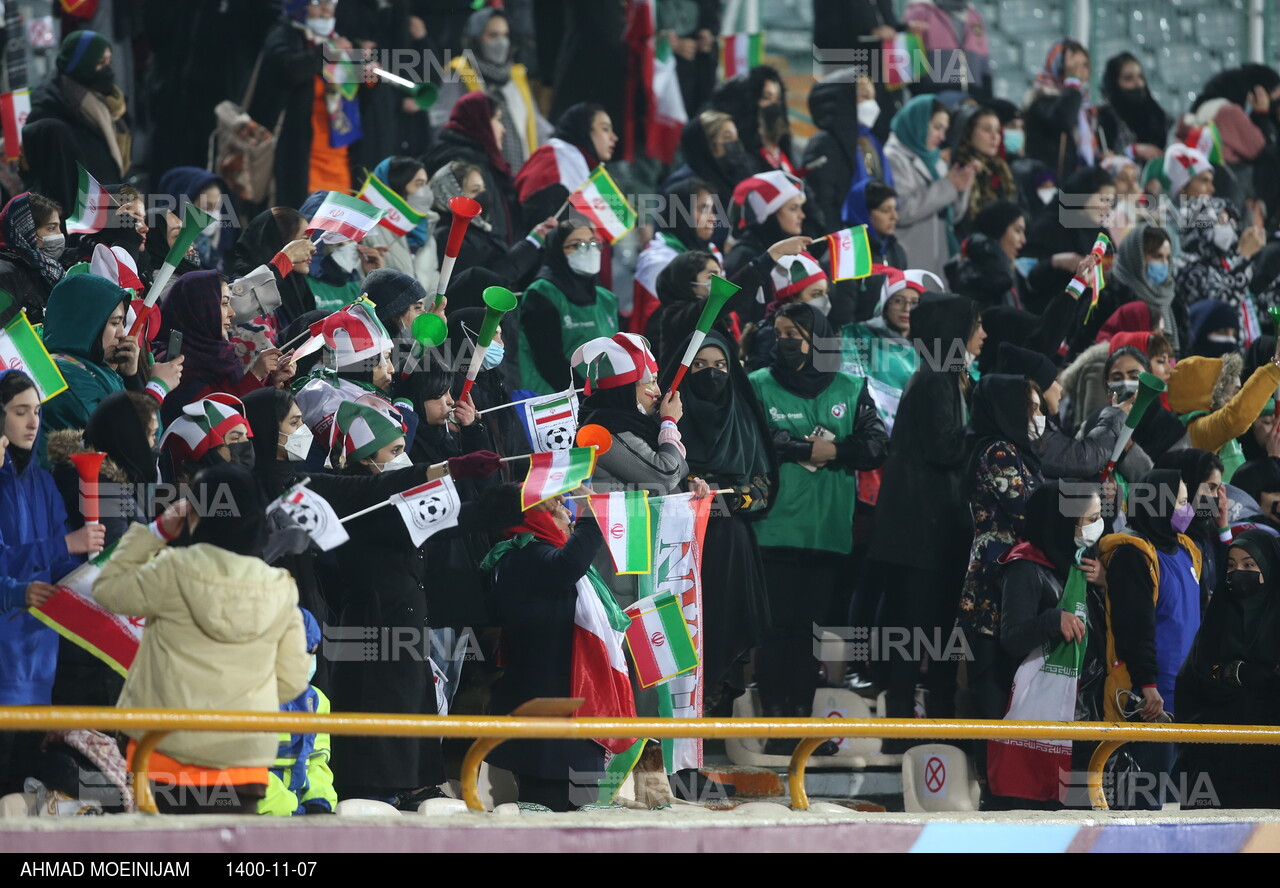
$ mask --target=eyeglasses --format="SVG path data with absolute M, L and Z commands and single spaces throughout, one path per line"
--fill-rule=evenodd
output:
M 905 307 L 909 310 L 914 310 L 919 304 L 919 299 L 911 300 L 900 296 L 896 296 L 888 299 L 888 304 L 896 308 L 901 308 Z
M 580 252 L 584 252 L 593 249 L 600 249 L 602 245 L 599 241 L 591 240 L 575 243 L 565 244 L 565 249 Z
M 309 0 L 307 5 L 311 8 L 328 7 L 336 7 L 338 3 L 338 0 Z

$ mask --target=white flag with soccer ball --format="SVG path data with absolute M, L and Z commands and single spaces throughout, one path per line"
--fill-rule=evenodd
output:
M 329 551 L 348 541 L 349 536 L 332 507 L 326 500 L 300 483 L 289 490 L 269 507 L 268 511 L 279 508 L 307 532 L 320 550 Z
M 391 498 L 401 515 L 415 546 L 420 546 L 436 532 L 457 526 L 460 508 L 460 501 L 451 478 L 445 477 L 404 491 Z

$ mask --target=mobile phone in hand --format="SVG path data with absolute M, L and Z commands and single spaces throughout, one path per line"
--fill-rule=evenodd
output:
M 171 361 L 177 359 L 181 354 L 183 339 L 183 332 L 175 330 L 171 332 L 168 342 L 166 354 L 166 360 Z

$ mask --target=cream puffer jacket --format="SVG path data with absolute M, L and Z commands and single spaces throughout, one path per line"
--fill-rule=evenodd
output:
M 93 594 L 98 604 L 120 615 L 145 617 L 148 622 L 117 706 L 124 708 L 158 708 L 273 712 L 307 688 L 310 662 L 295 581 L 286 570 L 269 567 L 260 559 L 242 556 L 206 543 L 171 549 L 147 525 L 135 524 L 126 532 L 95 582 Z M 273 733 L 175 732 L 160 742 L 157 749 L 181 763 L 213 768 L 270 766 L 276 755 L 278 737 Z M 126 731 L 136 739 L 145 732 Z

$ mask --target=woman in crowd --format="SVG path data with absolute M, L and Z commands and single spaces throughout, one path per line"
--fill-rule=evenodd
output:
M 406 203 L 408 207 L 425 218 L 405 234 L 397 234 L 383 225 L 376 226 L 362 241 L 365 246 L 374 248 L 387 247 L 383 258 L 385 267 L 413 277 L 430 293 L 435 293 L 440 264 L 436 248 L 436 242 L 431 236 L 431 227 L 439 225 L 439 215 L 432 209 L 435 193 L 429 188 L 427 171 L 419 161 L 408 157 L 394 156 L 383 159 L 371 172 Z
M 709 186 L 694 178 L 679 183 L 667 197 L 665 211 L 656 215 L 652 221 L 655 229 L 654 236 L 637 257 L 629 326 L 630 332 L 643 333 L 656 343 L 649 331 L 651 317 L 660 311 L 661 296 L 657 282 L 664 269 L 678 256 L 690 251 L 708 253 L 716 260 L 718 270 L 724 259 L 712 241 L 717 223 L 715 195 Z M 660 345 L 657 353 L 662 354 Z
M 945 266 L 953 291 L 974 299 L 984 308 L 1001 305 L 1016 308 L 1022 308 L 1024 295 L 1030 294 L 1027 282 L 1017 265 L 1017 260 L 1026 242 L 1026 215 L 1019 205 L 1010 200 L 997 199 L 987 204 L 974 217 L 970 235 L 965 239 L 956 258 Z
M 966 166 L 972 164 L 976 167 L 973 185 L 969 192 L 968 208 L 965 214 L 965 223 L 959 226 L 961 233 L 966 233 L 981 211 L 995 201 L 1015 202 L 1018 197 L 1017 186 L 1011 169 L 1002 155 L 1003 130 L 996 110 L 982 106 L 969 106 L 974 109 L 962 108 L 957 113 L 953 129 L 957 131 L 957 141 L 953 148 L 952 158 L 957 165 Z
M 40 399 L 32 379 L 18 370 L 0 371 L 0 539 L 0 603 L 4 612 L 0 624 L 0 648 L 5 666 L 0 683 L 0 702 L 4 705 L 49 705 L 54 682 L 60 636 L 26 611 L 43 604 L 57 592 L 54 585 L 79 564 L 81 554 L 100 551 L 106 539 L 102 525 L 84 527 L 73 533 L 69 530 L 65 508 L 52 477 L 35 462 L 42 429 Z M 22 792 L 24 778 L 35 776 L 41 737 L 37 732 L 0 732 L 0 792 Z
M 722 83 L 713 91 L 710 102 L 711 108 L 731 115 L 741 138 L 750 172 L 780 170 L 795 175 L 796 169 L 792 162 L 793 150 L 788 118 L 785 86 L 777 69 L 767 65 L 755 65 L 746 74 L 736 76 Z
M 889 441 L 864 379 L 838 372 L 837 342 L 823 315 L 808 304 L 785 305 L 774 321 L 778 337 L 773 364 L 750 374 L 757 399 L 766 407 L 779 469 L 779 491 L 770 514 L 760 523 L 757 534 L 763 555 L 773 628 L 762 644 L 756 672 L 764 714 L 772 716 L 812 717 L 817 668 L 813 658 L 813 625 L 827 618 L 836 594 L 841 557 L 850 553 L 857 482 L 854 472 L 873 470 L 883 465 Z M 778 738 L 765 743 L 765 754 L 790 754 L 795 742 Z M 834 744 L 825 745 L 827 754 L 835 754 Z
M 11 295 L 33 325 L 41 323 L 52 289 L 65 275 L 58 261 L 62 254 L 65 242 L 61 221 L 61 206 L 37 193 L 24 193 L 13 197 L 0 213 L 0 289 Z
M 179 501 L 150 526 L 135 525 L 127 532 L 94 583 L 94 600 L 115 613 L 147 618 L 147 625 L 120 698 L 120 707 L 273 712 L 306 689 L 309 661 L 295 583 L 286 570 L 268 567 L 261 559 L 265 537 L 265 505 L 251 472 L 236 464 L 203 469 L 193 481 L 194 502 Z M 274 761 L 277 743 L 274 734 L 174 733 L 162 740 L 153 755 L 151 777 L 158 807 L 166 813 L 254 813 L 267 785 L 267 767 Z M 200 506 L 220 499 L 234 503 L 233 516 Z M 127 756 L 132 760 L 141 731 L 126 731 L 132 738 Z M 170 546 L 180 539 L 187 545 Z
M 295 241 L 308 238 L 305 232 L 307 221 L 298 211 L 286 206 L 277 206 L 258 214 L 252 219 L 236 242 L 230 261 L 231 274 L 235 277 L 243 277 L 264 264 L 275 265 L 280 254 Z M 299 255 L 299 261 L 287 263 L 288 274 L 283 273 L 283 260 L 280 267 L 281 274 L 276 283 L 281 305 L 274 313 L 276 325 L 281 331 L 291 322 L 316 308 L 315 299 L 307 285 L 310 256 L 304 259 Z
M 743 289 L 731 300 L 726 310 L 737 311 L 744 320 L 758 320 L 770 299 L 771 287 L 770 278 L 775 264 L 785 256 L 798 254 L 812 243 L 811 238 L 801 235 L 804 218 L 804 192 L 798 179 L 780 171 L 770 171 L 742 180 L 735 188 L 730 212 L 736 235 L 735 245 L 725 258 L 725 270 L 729 277 Z
M 520 372 L 523 386 L 540 394 L 562 391 L 573 380 L 571 357 L 580 346 L 592 339 L 610 336 L 619 330 L 617 296 L 596 282 L 601 268 L 601 244 L 596 238 L 596 232 L 585 220 L 574 218 L 561 222 L 548 239 L 544 265 L 522 299 L 520 307 Z
M 1079 169 L 1091 167 L 1101 155 L 1096 131 L 1097 123 L 1087 96 L 1090 73 L 1090 54 L 1084 46 L 1072 39 L 1063 39 L 1049 48 L 1042 71 L 1038 74 L 1025 104 L 1027 155 L 1045 164 L 1061 184 Z
M 667 367 L 677 363 L 683 355 L 676 351 L 681 343 L 696 326 L 710 291 L 710 275 L 723 275 L 723 268 L 710 252 L 692 251 L 681 253 L 674 257 L 657 276 L 656 287 L 659 303 L 650 317 L 644 333 L 661 367 Z M 731 322 L 723 312 L 715 321 L 715 328 L 732 338 Z
M 852 186 L 843 205 L 843 217 L 845 222 L 851 225 L 866 225 L 868 238 L 871 247 L 873 263 L 888 266 L 902 270 L 910 267 L 908 255 L 896 235 L 899 219 L 897 193 L 892 186 L 879 179 L 863 179 Z
M 957 623 L 968 635 L 975 657 L 967 676 L 977 718 L 1002 718 L 1007 707 L 1009 687 L 1017 664 L 1007 661 L 999 647 L 1001 619 L 1000 561 L 1026 533 L 1028 499 L 1043 481 L 1039 471 L 1039 458 L 1032 444 L 1043 434 L 1045 422 L 1038 385 L 1020 376 L 996 374 L 983 376 L 975 388 L 969 432 L 971 443 L 966 485 L 974 529 L 968 569 L 961 591 Z
M 806 143 L 801 163 L 807 171 L 805 178 L 813 230 L 828 234 L 839 229 L 842 218 L 842 204 L 850 190 L 867 180 L 880 180 L 892 187 L 892 174 L 884 156 L 883 147 L 871 130 L 879 116 L 880 109 L 875 97 L 875 88 L 865 70 L 852 67 L 837 70 L 821 78 L 810 90 L 808 101 L 810 115 L 818 131 Z
M 1085 167 L 1069 175 L 1062 184 L 1061 191 L 1071 200 L 1057 212 L 1042 215 L 1029 228 L 1023 254 L 1036 262 L 1026 274 L 1032 297 L 1024 303 L 1033 311 L 1064 290 L 1079 271 L 1081 262 L 1091 251 L 1098 233 L 1107 223 L 1107 213 L 1115 199 L 1115 185 L 1111 175 L 1101 168 Z
M 504 378 L 506 351 L 503 331 L 499 328 L 495 333 L 493 340 L 487 351 L 468 398 L 480 412 L 511 403 L 511 396 Z M 448 341 L 452 350 L 454 373 L 453 390 L 460 391 L 486 312 L 481 308 L 464 308 L 450 312 L 448 322 Z M 520 419 L 520 407 L 489 412 L 482 423 L 477 423 L 483 430 L 486 442 L 482 448 L 506 456 L 529 452 L 529 441 Z
M 1202 563 L 1202 588 L 1207 598 L 1220 589 L 1227 559 L 1227 543 L 1230 537 L 1227 490 L 1223 480 L 1223 463 L 1215 454 L 1189 447 L 1161 454 L 1155 461 L 1155 467 L 1162 469 L 1177 469 L 1186 487 L 1196 515 L 1185 532 L 1200 550 Z
M 768 424 L 742 365 L 736 359 L 732 339 L 714 329 L 696 354 L 680 394 L 688 408 L 678 424 L 690 473 L 705 479 L 712 489 L 733 491 L 721 500 L 726 508 L 713 510 L 704 538 L 703 563 L 720 566 L 703 574 L 704 618 L 703 664 L 708 698 L 707 712 L 715 710 L 715 696 L 723 703 L 746 687 L 735 664 L 760 643 L 770 625 L 769 604 L 763 565 L 754 529 L 770 513 L 778 488 L 778 461 Z M 677 358 L 663 363 L 662 388 L 669 389 L 680 356 L 691 340 L 690 334 L 673 351 Z
M 946 262 L 960 247 L 954 227 L 964 219 L 969 207 L 970 193 L 977 167 L 975 163 L 953 166 L 948 170 L 940 157 L 950 118 L 946 108 L 930 94 L 912 98 L 895 116 L 891 124 L 892 133 L 885 149 L 897 194 L 899 219 L 896 234 L 912 265 L 941 275 Z
M 195 251 L 199 268 L 221 269 L 223 255 L 227 252 L 234 234 L 228 183 L 219 176 L 203 168 L 194 166 L 179 166 L 168 170 L 160 179 L 156 190 L 171 207 L 176 219 L 184 218 L 187 203 L 214 217 L 211 225 L 197 234 L 191 249 Z M 164 256 L 159 256 L 155 268 L 163 263 Z M 167 242 L 167 231 L 165 237 L 157 238 L 159 242 Z M 225 218 L 228 224 L 225 228 L 222 223 Z
M 1102 82 L 1102 93 L 1107 102 L 1098 109 L 1098 127 L 1104 150 L 1117 154 L 1123 154 L 1142 164 L 1163 154 L 1170 128 L 1170 117 L 1151 94 L 1141 62 L 1132 53 L 1122 52 L 1110 58 L 1105 67 Z
M 555 215 L 572 193 L 582 186 L 595 168 L 612 159 L 618 138 L 608 113 L 595 103 L 581 103 L 568 108 L 557 121 L 555 129 L 547 143 L 535 151 L 514 181 L 516 192 L 526 224 L 530 225 Z
M 805 252 L 794 256 L 784 256 L 775 264 L 771 279 L 772 298 L 765 307 L 763 319 L 757 324 L 750 325 L 742 338 L 741 347 L 746 367 L 749 372 L 772 365 L 777 336 L 774 324 L 778 313 L 784 306 L 793 303 L 809 304 L 825 317 L 831 313 L 830 291 L 832 286 L 827 275 L 812 256 Z
M 1280 570 L 1280 554 L 1274 534 L 1254 528 L 1234 538 L 1226 555 L 1224 582 L 1209 604 L 1188 656 L 1176 679 L 1179 720 L 1196 724 L 1280 725 L 1276 691 L 1280 689 L 1280 625 L 1280 602 L 1275 584 Z M 1186 774 L 1188 791 L 1198 794 L 1203 788 L 1207 797 L 1199 802 L 1222 808 L 1273 808 L 1280 804 L 1276 751 L 1268 745 L 1187 744 L 1180 749 L 1178 770 Z M 1183 798 L 1183 808 L 1195 806 Z
M 891 434 L 903 390 L 919 364 L 919 357 L 911 340 L 911 314 L 926 298 L 926 288 L 924 282 L 917 282 L 891 270 L 887 275 L 872 318 L 864 323 L 848 323 L 841 331 L 844 353 L 844 362 L 841 369 L 854 375 L 867 377 L 882 420 Z
M 754 167 L 748 158 L 737 126 L 730 115 L 721 111 L 707 109 L 689 120 L 682 131 L 681 142 L 681 155 L 684 159 L 684 165 L 676 169 L 660 186 L 662 193 L 672 193 L 681 182 L 695 178 L 711 187 L 719 199 L 721 207 L 729 208 L 736 185 L 752 174 Z M 714 240 L 717 245 L 722 246 L 728 233 L 728 227 L 718 227 Z
M 925 628 L 948 633 L 955 624 L 956 607 L 972 541 L 972 524 L 962 486 L 967 454 L 965 432 L 973 382 L 967 368 L 983 349 L 984 333 L 976 303 L 965 297 L 948 297 L 920 304 L 911 314 L 911 335 L 922 361 L 908 383 L 898 407 L 893 448 L 886 463 L 877 506 L 877 521 L 872 546 L 876 558 L 900 573 L 900 588 L 884 600 L 882 625 Z M 899 656 L 889 663 L 888 711 L 891 717 L 910 717 L 914 711 L 914 689 L 920 672 L 918 660 Z M 954 710 L 955 664 L 936 660 L 929 665 L 930 717 L 948 717 Z M 932 542 L 922 549 L 916 541 L 927 538 Z

